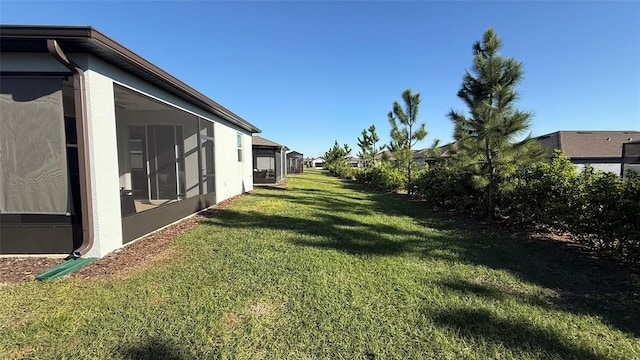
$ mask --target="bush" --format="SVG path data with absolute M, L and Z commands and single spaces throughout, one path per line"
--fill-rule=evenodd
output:
M 483 194 L 474 190 L 471 181 L 471 175 L 442 165 L 439 165 L 419 171 L 414 179 L 414 184 L 416 189 L 416 193 L 424 198 L 427 203 L 434 206 L 455 209 L 462 212 L 475 214 L 479 214 L 484 208 Z
M 358 169 L 354 169 L 354 175 L 353 173 L 355 180 L 359 183 L 366 184 L 370 184 L 371 182 L 371 175 L 372 173 L 371 168 L 356 168 Z
M 353 175 L 353 167 L 349 165 L 346 161 L 342 160 L 343 161 L 334 161 L 324 165 L 329 171 L 332 175 L 342 178 L 347 179 L 352 179 Z
M 406 187 L 407 178 L 406 171 L 402 171 L 388 162 L 383 162 L 376 165 L 370 169 L 370 183 L 373 188 L 377 190 L 389 192 L 398 190 Z
M 640 262 L 640 174 L 635 172 L 627 173 L 622 192 L 622 198 L 619 203 L 618 211 L 622 225 L 619 230 L 625 239 L 622 245 L 625 256 L 627 258 Z
M 514 224 L 528 226 L 538 225 L 542 224 L 555 229 L 565 231 L 570 230 L 570 224 L 573 220 L 572 208 L 580 207 L 580 189 L 576 186 L 577 176 L 576 167 L 563 154 L 557 153 L 550 163 L 538 163 L 527 169 L 523 169 L 509 180 L 513 185 L 510 191 L 501 191 L 498 198 L 499 214 Z
M 501 193 L 499 199 L 500 213 L 509 223 L 526 226 L 542 225 L 553 230 L 571 232 L 579 241 L 600 252 L 635 261 L 640 260 L 640 176 L 632 175 L 625 181 L 615 174 L 608 172 L 596 171 L 588 165 L 579 175 L 575 170 L 575 166 L 559 152 L 549 164 L 538 164 L 522 171 L 511 179 L 514 184 L 512 191 Z
M 640 190 L 640 178 L 632 176 L 625 181 L 615 174 L 608 172 L 595 171 L 591 168 L 586 168 L 578 177 L 578 185 L 582 192 L 582 197 L 580 207 L 575 209 L 572 218 L 576 219 L 571 225 L 571 231 L 578 235 L 583 242 L 601 251 L 620 257 L 636 260 L 640 259 Z
M 576 167 L 560 152 L 548 163 L 539 163 L 518 171 L 499 185 L 497 198 L 498 214 L 508 223 L 519 226 L 529 227 L 542 226 L 552 230 L 571 233 L 581 242 L 598 251 L 636 262 L 640 260 L 640 175 L 633 173 L 625 181 L 615 174 L 595 170 L 588 165 L 581 173 L 576 173 Z M 485 193 L 473 186 L 472 174 L 456 168 L 454 164 L 444 162 L 417 173 L 414 179 L 416 190 L 429 204 L 478 215 L 485 210 Z

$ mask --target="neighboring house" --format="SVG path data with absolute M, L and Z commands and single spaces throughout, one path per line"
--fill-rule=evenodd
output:
M 443 145 L 433 149 L 424 149 L 419 151 L 420 155 L 415 158 L 417 163 L 419 158 L 421 165 L 427 164 L 431 165 L 435 163 L 438 158 L 449 158 L 457 151 L 459 146 L 458 142 L 455 141 L 450 143 Z M 435 156 L 434 157 L 434 153 L 439 155 Z
M 640 174 L 640 139 L 635 141 L 627 142 L 623 144 L 622 159 L 621 176 L 625 177 L 629 170 L 634 170 Z
M 355 168 L 361 168 L 365 167 L 366 163 L 364 159 L 357 157 L 348 157 L 346 160 L 348 164 Z
M 307 168 L 311 168 L 312 166 L 312 162 L 313 158 L 307 157 L 308 158 L 304 158 L 304 167 Z
M 374 159 L 377 161 L 381 161 L 385 159 L 385 158 L 389 160 L 395 160 L 395 157 L 393 153 L 389 150 L 384 150 L 375 154 Z
M 258 136 L 253 136 L 253 142 L 252 146 L 253 154 L 253 180 L 254 184 L 276 184 L 282 181 L 286 176 L 286 152 L 288 148 L 282 145 Z
M 323 157 L 319 157 L 317 158 L 313 158 L 311 161 L 311 167 L 314 168 L 318 169 L 322 169 L 324 166 L 325 159 Z
M 430 156 L 428 155 L 429 149 L 424 148 L 426 149 L 417 150 L 413 150 L 413 162 L 419 166 L 421 167 L 430 162 L 431 160 Z
M 303 154 L 293 151 L 286 154 L 287 164 L 287 173 L 292 174 L 302 174 L 304 166 L 304 159 Z
M 90 27 L 1 25 L 0 33 L 0 254 L 74 254 L 78 256 L 101 257 L 140 237 L 231 197 L 253 189 L 251 138 L 258 128 L 98 31 Z M 153 35 L 141 32 L 141 38 Z
M 423 149 L 419 150 L 412 150 L 413 160 L 414 163 L 421 167 L 426 163 L 428 163 L 431 159 L 427 155 L 428 149 Z M 394 153 L 390 150 L 386 150 L 377 154 L 376 154 L 374 158 L 376 161 L 380 161 L 386 158 L 388 160 L 392 162 L 397 164 L 396 157 Z
M 535 139 L 548 149 L 548 154 L 550 157 L 555 149 L 562 150 L 572 163 L 577 165 L 577 171 L 582 171 L 586 164 L 590 164 L 594 169 L 612 172 L 619 174 L 621 170 L 623 145 L 625 143 L 640 140 L 640 131 L 560 131 L 536 137 Z

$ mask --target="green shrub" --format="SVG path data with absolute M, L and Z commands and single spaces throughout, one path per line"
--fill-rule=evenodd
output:
M 363 184 L 370 184 L 371 182 L 371 176 L 372 172 L 371 170 L 372 168 L 367 167 L 365 168 L 360 168 L 354 169 L 354 174 L 353 174 L 356 181 Z
M 588 165 L 580 174 L 575 171 L 575 167 L 562 153 L 557 153 L 550 163 L 537 164 L 528 169 L 524 169 L 510 180 L 513 184 L 512 190 L 500 194 L 499 202 L 501 215 L 510 223 L 523 226 L 544 226 L 553 230 L 570 232 L 581 242 L 598 251 L 626 259 L 636 261 L 640 259 L 640 176 L 633 174 L 625 182 L 615 173 L 596 171 Z
M 458 210 L 465 213 L 478 214 L 484 207 L 484 203 L 482 198 L 483 194 L 474 190 L 471 181 L 471 175 L 456 169 L 447 167 L 443 165 L 436 166 L 424 169 L 418 172 L 414 179 L 414 184 L 416 188 L 416 193 L 422 196 L 430 205 Z
M 342 160 L 338 160 L 327 164 L 325 162 L 325 166 L 329 171 L 334 176 L 346 179 L 351 179 L 353 176 L 353 171 L 354 171 L 353 167 L 349 165 L 346 161 Z
M 640 173 L 634 172 L 629 172 L 626 175 L 622 192 L 622 198 L 618 206 L 621 225 L 620 231 L 625 239 L 622 250 L 626 258 L 640 262 Z
M 640 175 L 633 173 L 625 181 L 613 173 L 598 171 L 589 166 L 578 174 L 576 167 L 561 152 L 557 152 L 549 163 L 538 163 L 519 170 L 499 184 L 497 201 L 498 213 L 507 223 L 527 227 L 542 226 L 557 231 L 572 233 L 578 240 L 597 251 L 632 261 L 640 261 Z M 432 205 L 480 215 L 485 208 L 486 195 L 474 185 L 473 175 L 455 167 L 453 163 L 442 162 L 430 168 L 417 172 L 414 178 L 416 193 L 424 197 L 425 201 Z
M 381 162 L 370 169 L 370 183 L 373 188 L 377 190 L 389 192 L 398 190 L 406 187 L 407 177 L 406 172 L 399 169 L 393 165 L 387 162 Z
M 578 207 L 581 200 L 580 191 L 576 184 L 577 178 L 576 166 L 571 163 L 567 158 L 559 152 L 554 157 L 550 163 L 542 163 L 536 164 L 529 168 L 523 169 L 508 180 L 512 185 L 510 191 L 500 191 L 498 199 L 499 213 L 511 223 L 527 226 L 538 225 L 544 225 L 558 230 L 568 231 L 573 220 L 573 210 Z
M 625 182 L 617 175 L 609 172 L 595 171 L 591 167 L 587 167 L 578 177 L 578 185 L 582 192 L 582 197 L 580 207 L 575 209 L 574 217 L 575 221 L 572 225 L 571 231 L 579 236 L 580 240 L 588 245 L 606 253 L 629 259 L 640 260 L 640 178 L 632 174 Z

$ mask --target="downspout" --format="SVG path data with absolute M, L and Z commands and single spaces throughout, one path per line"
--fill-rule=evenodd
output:
M 78 153 L 81 213 L 82 225 L 82 244 L 70 254 L 70 258 L 77 258 L 87 254 L 93 245 L 94 241 L 93 213 L 90 180 L 90 168 L 88 152 L 88 132 L 86 106 L 86 100 L 84 80 L 84 72 L 81 67 L 66 56 L 55 39 L 47 39 L 47 48 L 50 54 L 59 62 L 67 68 L 73 73 L 73 78 L 75 113 Z

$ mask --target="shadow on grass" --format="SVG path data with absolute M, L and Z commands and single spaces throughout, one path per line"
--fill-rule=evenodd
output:
M 559 336 L 539 327 L 534 324 L 511 318 L 507 319 L 500 318 L 488 311 L 481 309 L 454 309 L 436 314 L 433 318 L 434 322 L 449 329 L 458 336 L 481 343 L 486 342 L 500 347 L 504 346 L 520 354 L 529 353 L 533 358 L 546 353 L 550 357 L 566 359 L 604 359 L 599 357 L 587 350 L 570 345 L 560 340 Z
M 523 303 L 536 306 L 547 307 L 553 304 L 552 299 L 546 296 L 540 295 L 535 295 L 509 288 L 498 284 L 480 283 L 466 279 L 458 279 L 456 280 L 450 280 L 439 282 L 438 285 L 459 293 L 498 300 L 505 300 L 509 298 L 513 298 Z
M 386 194 L 371 192 L 359 184 L 329 180 L 304 179 L 307 181 L 326 182 L 339 187 L 341 192 L 322 191 L 317 189 L 267 190 L 251 196 L 275 198 L 305 206 L 313 211 L 309 218 L 250 212 L 224 211 L 218 217 L 208 220 L 217 225 L 234 228 L 257 228 L 289 230 L 301 235 L 312 235 L 314 240 L 293 239 L 295 244 L 317 248 L 336 250 L 351 254 L 385 256 L 408 255 L 479 265 L 510 272 L 527 282 L 552 290 L 560 296 L 549 299 L 530 299 L 515 295 L 520 301 L 557 308 L 574 313 L 599 316 L 605 322 L 637 337 L 640 332 L 640 274 L 636 271 L 599 258 L 590 257 L 577 251 L 559 246 L 555 243 L 508 235 L 477 223 L 463 222 L 445 213 L 436 213 L 423 206 Z M 408 231 L 393 224 L 369 224 L 358 221 L 354 215 L 375 216 L 377 213 L 410 218 L 425 231 Z M 469 291 L 481 296 L 509 296 L 505 289 L 469 283 L 462 281 L 443 284 L 457 291 Z
M 184 360 L 193 358 L 191 357 L 187 357 L 182 353 L 178 347 L 173 344 L 171 340 L 152 337 L 140 343 L 125 345 L 119 345 L 114 351 L 124 359 L 139 360 L 153 360 L 157 359 L 172 360 Z
M 273 229 L 285 229 L 299 234 L 314 236 L 314 240 L 293 239 L 289 240 L 298 245 L 337 250 L 354 255 L 381 255 L 385 256 L 419 252 L 425 250 L 427 244 L 422 240 L 423 234 L 418 231 L 406 231 L 392 225 L 377 224 L 373 225 L 364 223 L 337 215 L 324 213 L 316 215 L 316 219 L 305 219 L 296 217 L 249 212 L 238 212 L 231 210 L 226 210 L 221 216 L 208 220 L 208 224 L 229 228 L 237 228 L 256 229 L 260 228 Z M 398 235 L 403 236 L 403 241 L 391 240 Z
M 458 252 L 460 261 L 510 272 L 528 282 L 555 291 L 558 296 L 551 299 L 541 299 L 523 298 L 515 293 L 520 300 L 535 305 L 543 305 L 546 301 L 551 306 L 574 313 L 599 316 L 605 322 L 636 337 L 640 335 L 640 288 L 640 273 L 632 268 L 626 267 L 607 259 L 596 258 L 553 242 L 512 236 L 502 234 L 479 225 L 461 225 L 451 221 L 439 214 L 432 214 L 424 225 L 448 231 L 451 236 L 446 241 L 438 243 L 440 247 Z M 480 285 L 472 284 L 465 280 L 460 280 L 445 285 L 454 290 L 472 292 L 480 296 L 494 296 L 498 292 L 508 295 L 508 291 L 485 284 Z

